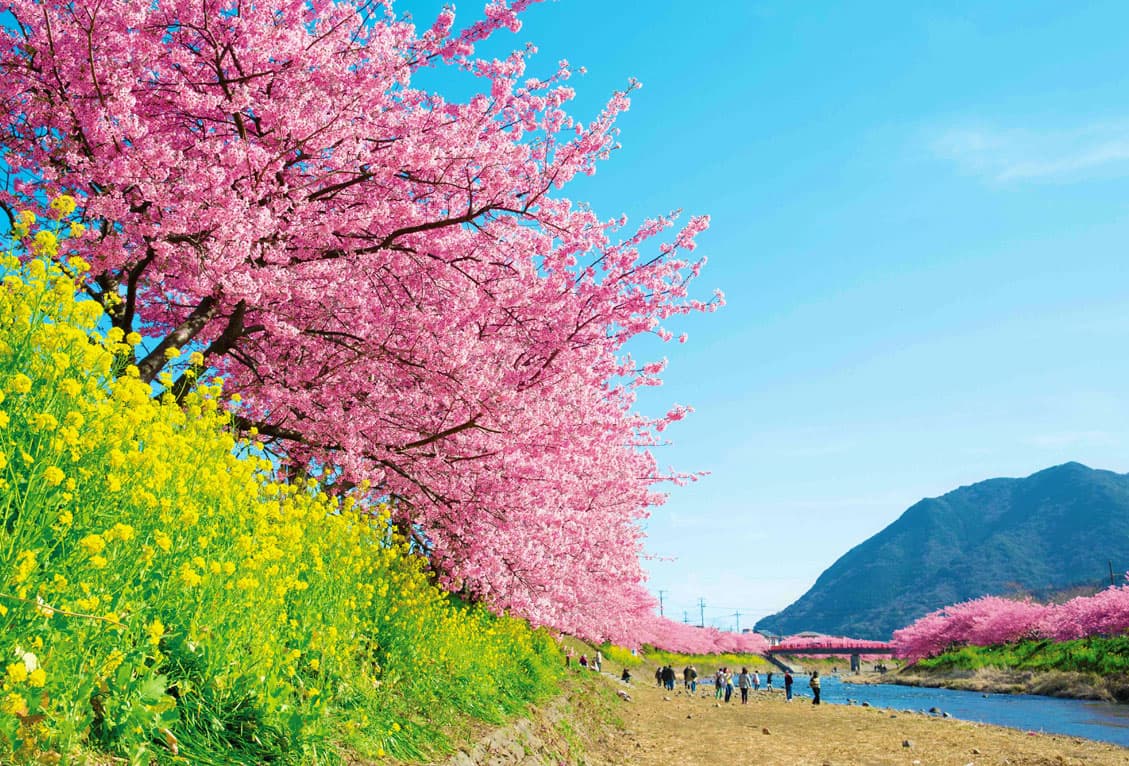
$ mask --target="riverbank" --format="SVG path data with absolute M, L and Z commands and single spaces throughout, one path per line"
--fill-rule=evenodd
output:
M 1125 703 L 1129 702 L 1129 636 L 1093 636 L 1069 641 L 1053 641 L 1046 639 L 1030 639 L 1013 643 L 986 646 L 972 645 L 960 646 L 940 655 L 922 658 L 882 682 L 992 693 L 1024 694 Z
M 589 766 L 712 766 L 721 760 L 770 766 L 851 766 L 858 764 L 925 766 L 932 764 L 1001 764 L 1123 766 L 1129 759 L 1129 749 L 1075 737 L 1037 733 L 884 708 L 840 705 L 813 706 L 805 697 L 786 704 L 782 691 L 753 693 L 748 705 L 741 705 L 738 696 L 729 704 L 715 702 L 710 687 L 693 697 L 680 689 L 670 692 L 643 681 L 624 686 L 610 674 L 590 675 L 603 689 L 594 689 L 589 681 L 570 687 L 565 717 L 559 710 L 549 715 L 554 732 L 572 743 L 566 754 L 559 744 L 540 749 L 522 747 L 519 737 L 493 735 L 492 744 L 464 750 L 457 766 L 500 766 L 504 764 L 585 764 Z M 621 690 L 630 695 L 630 701 L 608 695 Z M 576 696 L 595 693 L 595 701 Z M 645 665 L 636 676 L 647 678 Z
M 971 670 L 950 668 L 929 669 L 912 666 L 898 673 L 865 677 L 845 676 L 842 681 L 849 683 L 886 683 L 988 693 L 1031 694 L 1055 697 L 1125 703 L 1129 702 L 1129 676 L 1122 674 L 1103 676 L 1095 673 L 1060 671 L 1039 671 L 986 667 Z

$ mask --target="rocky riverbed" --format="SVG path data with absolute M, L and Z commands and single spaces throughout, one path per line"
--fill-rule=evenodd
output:
M 556 732 L 540 739 L 557 742 L 541 749 L 524 740 L 524 744 L 510 743 L 507 736 L 492 732 L 489 747 L 469 747 L 460 755 L 459 766 L 501 766 L 505 764 L 585 764 L 589 766 L 715 766 L 719 763 L 753 763 L 770 766 L 854 766 L 860 764 L 978 766 L 1010 764 L 1111 766 L 1129 764 L 1129 749 L 1078 738 L 1034 733 L 928 715 L 869 707 L 838 705 L 813 706 L 807 698 L 785 703 L 781 691 L 752 694 L 749 705 L 741 705 L 736 695 L 730 704 L 714 702 L 711 688 L 694 697 L 680 690 L 669 692 L 650 684 L 623 685 L 608 675 L 599 679 L 607 687 L 601 694 L 587 682 L 579 688 L 602 699 L 597 704 L 579 703 L 576 693 L 566 708 L 554 708 L 548 725 L 538 724 L 542 732 Z M 630 701 L 614 697 L 607 690 L 629 693 Z M 520 740 L 521 723 L 515 730 Z

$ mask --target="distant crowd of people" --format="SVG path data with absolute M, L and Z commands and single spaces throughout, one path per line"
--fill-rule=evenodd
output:
M 735 677 L 728 667 L 719 667 L 712 676 L 715 700 L 730 703 L 735 689 L 740 692 L 741 704 L 748 704 L 749 691 L 758 692 L 762 687 L 762 676 L 757 670 L 750 671 L 744 666 Z M 676 673 L 671 664 L 667 664 L 656 669 L 655 678 L 658 685 L 672 691 L 675 687 Z M 683 687 L 691 694 L 697 694 L 699 673 L 692 663 L 682 670 Z M 813 698 L 813 704 L 821 704 L 821 683 L 818 671 L 813 671 L 809 683 Z M 790 671 L 785 671 L 782 676 L 786 702 L 792 702 L 794 679 Z M 774 672 L 766 672 L 764 678 L 764 690 L 774 691 Z M 623 680 L 630 680 L 625 667 L 624 672 L 626 676 Z
M 715 700 L 730 703 L 735 688 L 739 691 L 742 704 L 748 704 L 749 691 L 758 692 L 762 687 L 760 672 L 754 670 L 750 672 L 747 667 L 742 667 L 735 677 L 728 667 L 719 667 L 712 676 Z M 673 691 L 675 687 L 677 675 L 671 663 L 656 668 L 655 677 L 658 686 Z M 684 689 L 691 694 L 697 694 L 699 673 L 695 665 L 689 664 L 681 672 Z M 580 667 L 598 672 L 602 671 L 603 655 L 599 648 L 591 660 L 585 653 L 580 654 L 577 662 Z M 821 705 L 821 682 L 818 670 L 812 672 L 809 681 L 809 687 L 812 693 L 812 704 Z M 786 702 L 792 702 L 794 679 L 790 671 L 785 671 L 782 676 Z M 773 691 L 774 672 L 765 672 L 764 687 L 766 691 Z M 620 680 L 629 684 L 633 678 L 626 665 L 622 670 Z M 565 651 L 565 667 L 572 667 L 573 652 L 570 648 Z

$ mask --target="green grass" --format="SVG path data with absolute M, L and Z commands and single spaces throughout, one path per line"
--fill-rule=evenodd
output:
M 1094 637 L 1062 642 L 1043 640 L 1032 640 L 1015 643 L 983 647 L 965 646 L 935 657 L 920 660 L 915 667 L 930 670 L 976 670 L 987 667 L 1006 668 L 1020 670 L 1081 672 L 1109 675 L 1129 673 L 1129 636 L 1113 637 Z
M 752 671 L 765 672 L 778 670 L 761 655 L 733 654 L 691 655 L 648 649 L 644 654 L 646 662 L 661 665 L 669 664 L 679 670 L 692 663 L 697 667 L 700 679 L 707 669 L 714 669 L 718 667 L 726 667 L 732 669 L 746 667 Z

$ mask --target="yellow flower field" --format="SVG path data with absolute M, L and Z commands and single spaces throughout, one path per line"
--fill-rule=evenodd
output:
M 45 220 L 22 214 L 2 248 L 0 300 L 0 762 L 31 760 L 50 752 L 69 762 L 94 749 L 124 756 L 134 762 L 257 763 L 270 759 L 299 763 L 334 763 L 349 755 L 410 757 L 441 745 L 440 729 L 464 715 L 496 721 L 554 687 L 562 663 L 554 640 L 521 622 L 460 604 L 432 585 L 423 560 L 394 535 L 380 497 L 364 486 L 343 497 L 326 496 L 316 479 L 286 482 L 254 441 L 233 437 L 221 379 L 201 382 L 180 406 L 169 398 L 159 402 L 124 359 L 140 338 L 108 330 L 100 305 L 79 296 L 75 283 L 87 265 L 67 250 L 82 226 L 66 222 L 74 201 L 54 201 Z

